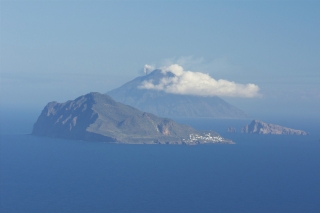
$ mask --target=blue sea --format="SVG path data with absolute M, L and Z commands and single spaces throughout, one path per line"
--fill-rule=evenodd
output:
M 91 212 L 104 213 L 108 212 L 121 213 L 220 213 L 271 213 L 320 212 L 320 120 L 315 118 L 293 118 L 265 117 L 263 121 L 282 125 L 307 131 L 311 135 L 305 136 L 247 135 L 226 133 L 226 128 L 232 125 L 239 130 L 244 124 L 248 124 L 251 120 L 224 120 L 204 118 L 192 119 L 175 119 L 180 123 L 186 123 L 200 130 L 215 130 L 223 136 L 235 141 L 236 145 L 226 145 L 218 144 L 191 146 L 175 145 L 127 145 L 78 141 L 30 136 L 32 126 L 40 112 L 8 112 L 1 115 L 1 179 L 0 183 L 1 197 L 0 213 L 86 213 Z

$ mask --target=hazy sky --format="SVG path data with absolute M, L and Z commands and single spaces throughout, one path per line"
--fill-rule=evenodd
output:
M 282 113 L 297 115 L 320 115 L 320 1 L 175 1 L 124 1 L 120 2 L 112 1 L 1 1 L 1 35 L 0 40 L 1 50 L 1 107 L 30 107 L 41 109 L 47 102 L 55 100 L 60 102 L 72 99 L 92 91 L 107 92 L 142 74 L 145 63 L 158 67 L 177 63 L 185 69 L 209 74 L 214 79 L 223 79 L 241 84 L 254 84 L 260 87 L 260 97 L 248 98 L 221 97 L 249 114 L 265 113 L 263 114 Z

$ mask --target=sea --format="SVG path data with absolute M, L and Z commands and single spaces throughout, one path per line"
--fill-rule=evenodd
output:
M 41 112 L 18 112 L 10 111 L 1 113 L 0 156 L 0 171 L 1 213 L 145 213 L 278 213 L 320 213 L 320 119 L 315 117 L 299 118 L 293 116 L 281 117 L 262 116 L 261 120 L 310 132 L 309 136 L 263 135 L 250 135 L 238 133 L 227 133 L 226 129 L 230 126 L 236 127 L 238 131 L 252 120 L 246 119 L 174 118 L 177 122 L 188 124 L 199 130 L 215 130 L 223 136 L 234 141 L 236 145 L 214 144 L 190 146 L 180 145 L 132 145 L 68 140 L 34 136 L 30 135 L 33 124 Z

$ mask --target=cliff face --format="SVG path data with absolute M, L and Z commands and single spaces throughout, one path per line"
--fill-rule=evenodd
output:
M 307 133 L 305 131 L 292 129 L 291 128 L 283 127 L 278 125 L 265 123 L 261 121 L 255 120 L 253 120 L 250 124 L 243 127 L 241 131 L 242 133 L 257 134 L 267 134 L 286 135 L 307 135 Z
M 89 132 L 86 131 L 87 127 L 94 123 L 97 119 L 98 115 L 93 109 L 93 105 L 95 104 L 94 97 L 90 95 L 82 96 L 73 101 L 68 101 L 64 103 L 51 102 L 46 105 L 38 119 L 33 128 L 32 134 L 37 135 L 53 137 L 61 137 L 71 139 L 80 139 L 88 137 Z
M 208 143 L 233 143 L 230 141 L 222 138 L 218 139 L 219 134 L 211 132 L 210 137 L 199 137 L 205 135 L 188 126 L 179 124 L 169 119 L 161 118 L 149 113 L 142 112 L 134 108 L 117 102 L 108 96 L 98 93 L 90 93 L 74 100 L 63 103 L 51 102 L 45 107 L 34 126 L 32 133 L 34 135 L 54 137 L 81 140 L 127 143 L 151 143 L 185 144 Z M 191 135 L 199 136 L 197 140 L 191 140 Z
M 156 84 L 163 78 L 174 75 L 173 73 L 168 72 L 167 74 L 163 74 L 160 70 L 155 70 L 148 75 L 139 77 L 129 82 L 114 90 L 107 92 L 107 94 L 117 101 L 134 107 L 140 110 L 158 115 L 158 116 L 171 117 L 202 117 L 225 118 L 246 118 L 247 116 L 244 112 L 240 110 L 218 97 L 205 97 L 186 95 L 171 94 L 160 91 L 139 88 L 143 81 L 151 81 Z

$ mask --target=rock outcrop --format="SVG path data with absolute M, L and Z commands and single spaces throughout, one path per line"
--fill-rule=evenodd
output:
M 145 113 L 130 106 L 114 101 L 110 96 L 97 93 L 90 93 L 74 100 L 63 103 L 51 102 L 46 105 L 38 119 L 34 125 L 32 133 L 34 135 L 80 140 L 124 143 L 165 144 L 183 144 L 220 143 L 233 143 L 232 141 L 223 138 L 214 132 L 204 133 L 196 130 L 186 125 L 182 125 L 178 124 L 172 120 L 158 117 L 150 113 Z
M 236 128 L 232 127 L 228 127 L 227 130 L 228 133 L 236 133 Z
M 307 132 L 301 130 L 297 130 L 273 124 L 269 124 L 258 120 L 253 120 L 249 125 L 245 125 L 242 129 L 241 131 L 242 133 L 257 134 L 266 134 L 285 135 L 306 135 L 309 133 L 305 133 Z

